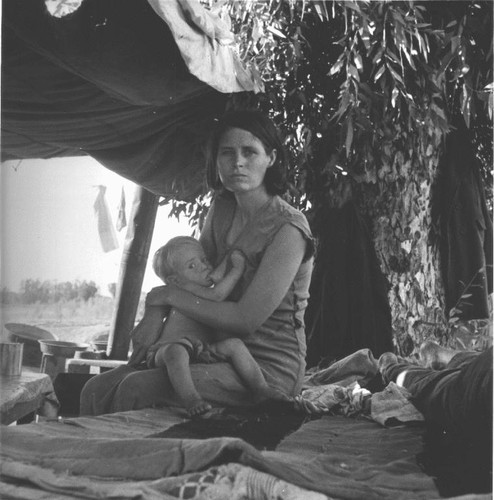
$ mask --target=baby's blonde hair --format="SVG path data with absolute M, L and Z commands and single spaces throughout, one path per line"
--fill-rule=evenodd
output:
M 194 245 L 201 246 L 200 242 L 195 238 L 188 236 L 179 236 L 171 239 L 163 246 L 156 251 L 154 255 L 152 264 L 155 274 L 166 283 L 169 276 L 175 273 L 174 260 L 177 251 L 179 251 L 183 246 L 192 244 Z

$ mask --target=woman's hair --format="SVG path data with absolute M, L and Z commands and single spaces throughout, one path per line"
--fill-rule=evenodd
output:
M 179 236 L 171 239 L 163 246 L 156 251 L 153 257 L 152 266 L 155 274 L 165 282 L 170 275 L 174 274 L 175 270 L 174 258 L 184 245 L 191 244 L 200 246 L 200 242 L 195 238 L 187 236 Z
M 271 120 L 263 112 L 256 110 L 239 110 L 226 113 L 216 123 L 209 140 L 206 158 L 208 186 L 221 193 L 224 189 L 217 171 L 217 159 L 219 142 L 226 131 L 233 128 L 237 128 L 249 132 L 263 143 L 266 153 L 270 154 L 274 150 L 276 150 L 276 159 L 273 165 L 268 168 L 265 175 L 264 182 L 267 192 L 272 195 L 277 194 L 283 194 L 287 188 L 286 173 L 287 155 L 279 131 Z

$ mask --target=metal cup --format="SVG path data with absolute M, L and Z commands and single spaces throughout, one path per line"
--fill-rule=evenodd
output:
M 0 374 L 3 376 L 20 376 L 22 372 L 23 352 L 24 343 L 0 342 Z

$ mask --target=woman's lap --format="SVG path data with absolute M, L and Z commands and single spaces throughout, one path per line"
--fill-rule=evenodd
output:
M 125 365 L 96 376 L 89 380 L 82 390 L 81 397 L 81 415 L 94 415 L 124 411 L 135 410 L 148 407 L 171 406 L 180 406 L 176 399 L 165 369 L 161 368 L 138 370 L 129 366 Z M 215 405 L 222 406 L 243 406 L 251 403 L 249 393 L 229 363 L 216 363 L 214 364 L 194 364 L 190 366 L 193 379 L 197 389 L 203 398 Z

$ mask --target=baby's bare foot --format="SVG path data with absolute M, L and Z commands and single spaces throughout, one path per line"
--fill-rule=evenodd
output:
M 195 417 L 206 413 L 210 411 L 212 407 L 209 403 L 201 399 L 192 402 L 188 402 L 186 406 L 187 412 L 190 418 Z

